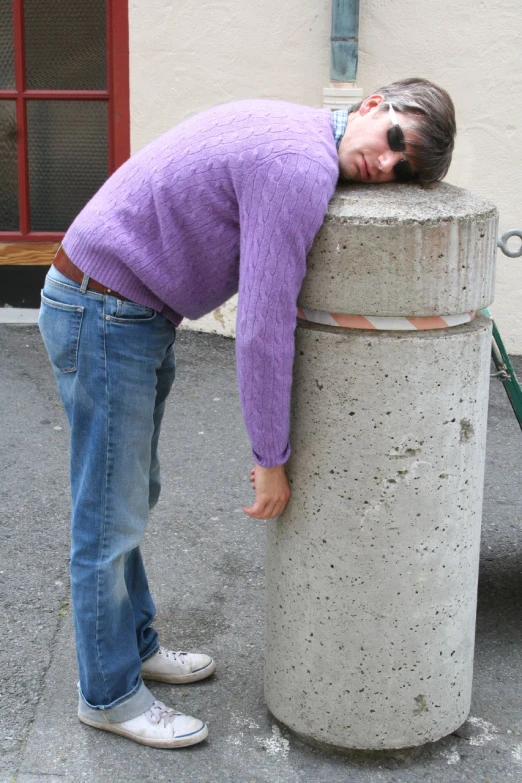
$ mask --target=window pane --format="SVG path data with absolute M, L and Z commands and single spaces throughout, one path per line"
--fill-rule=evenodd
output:
M 18 193 L 17 158 L 17 131 L 15 105 L 15 101 L 0 101 L 0 168 L 1 176 L 0 199 L 0 231 L 19 231 Z
M 14 59 L 13 11 L 13 4 L 12 0 L 0 0 L 0 89 L 15 89 Z
M 26 75 L 28 89 L 106 89 L 106 57 L 105 0 L 44 0 L 24 0 Z
M 108 177 L 108 106 L 106 102 L 90 101 L 54 101 L 39 100 L 27 102 L 31 231 L 65 231 L 76 215 Z

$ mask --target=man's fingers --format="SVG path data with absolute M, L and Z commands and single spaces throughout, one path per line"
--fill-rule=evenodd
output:
M 250 482 L 256 493 L 256 500 L 252 506 L 243 509 L 248 516 L 259 519 L 272 519 L 278 516 L 284 509 L 290 496 L 290 489 L 283 466 L 278 466 L 271 468 L 264 468 L 257 465 L 250 471 Z
M 286 499 L 282 499 L 276 502 L 271 501 L 268 499 L 259 499 L 250 507 L 244 507 L 243 510 L 248 516 L 259 519 L 272 519 L 279 515 L 285 508 L 287 501 Z
M 257 519 L 270 519 L 275 518 L 278 514 L 262 508 L 258 507 L 256 503 L 251 508 L 244 507 L 243 510 L 249 517 Z
M 260 519 L 267 519 L 272 518 L 270 515 L 271 511 L 268 505 L 262 502 L 257 501 L 253 506 L 243 509 L 247 515 L 253 518 Z

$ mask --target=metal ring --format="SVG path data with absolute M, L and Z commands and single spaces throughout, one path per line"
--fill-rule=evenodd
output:
M 502 251 L 505 255 L 511 258 L 517 258 L 522 256 L 522 243 L 518 250 L 514 251 L 509 249 L 507 245 L 508 240 L 513 236 L 519 237 L 522 241 L 522 230 L 518 229 L 512 229 L 504 233 L 498 241 L 497 245 Z

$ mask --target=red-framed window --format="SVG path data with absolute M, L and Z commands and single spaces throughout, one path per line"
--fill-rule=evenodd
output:
M 2 174 L 0 193 L 0 243 L 59 242 L 70 222 L 111 173 L 130 156 L 128 34 L 128 0 L 0 0 L 0 170 Z

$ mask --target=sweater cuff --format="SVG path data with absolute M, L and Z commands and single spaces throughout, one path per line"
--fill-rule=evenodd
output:
M 287 443 L 286 447 L 281 455 L 275 454 L 270 454 L 268 451 L 264 453 L 264 456 L 252 449 L 253 458 L 256 464 L 262 467 L 267 468 L 274 467 L 285 464 L 290 457 L 291 451 L 290 443 Z

